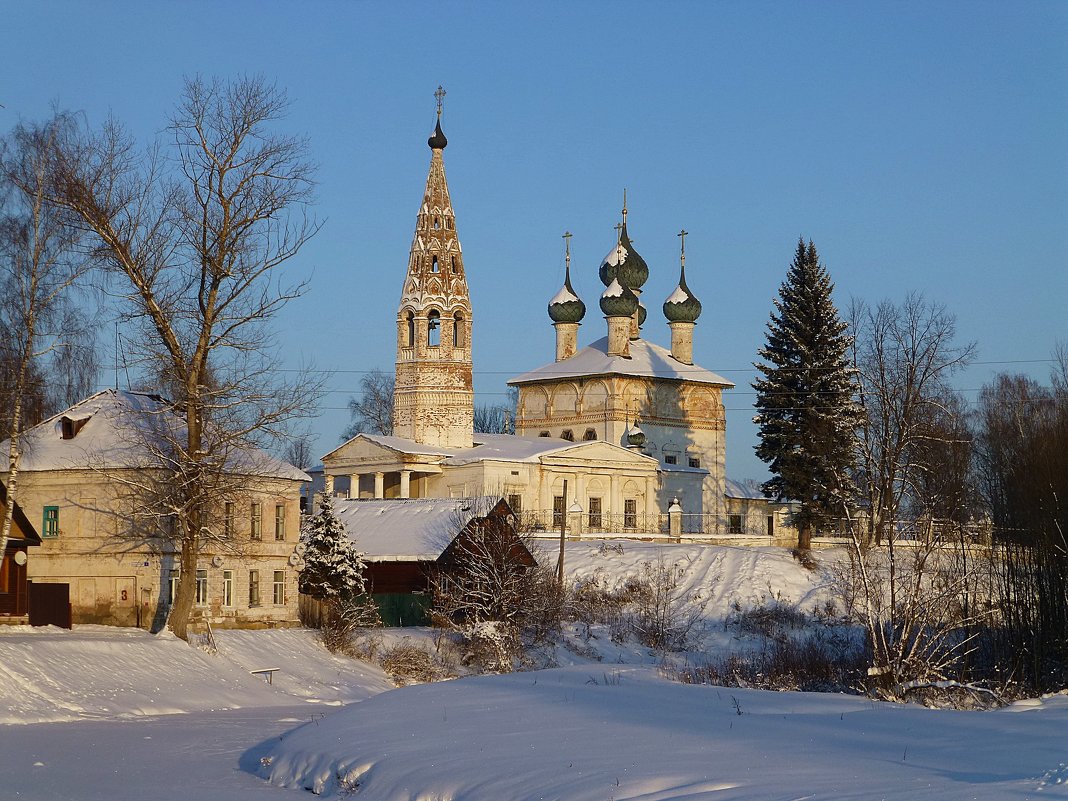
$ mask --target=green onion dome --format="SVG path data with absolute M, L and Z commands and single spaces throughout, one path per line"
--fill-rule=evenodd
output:
M 599 306 L 606 317 L 631 317 L 637 309 L 639 304 L 637 296 L 626 286 L 620 283 L 619 279 L 613 279 L 601 297 Z
M 599 270 L 599 276 L 602 283 L 608 286 L 614 278 L 619 278 L 622 284 L 633 290 L 641 289 L 649 275 L 649 269 L 645 261 L 634 249 L 627 232 L 626 224 L 624 221 L 618 243 L 603 260 Z
M 643 447 L 648 439 L 636 422 L 625 432 L 625 437 L 628 445 L 634 447 Z
M 439 117 L 436 125 L 434 134 L 428 139 L 428 144 L 431 149 L 443 150 L 447 145 L 447 139 L 441 129 Z
M 647 318 L 648 314 L 647 307 L 639 301 L 638 307 L 637 311 L 638 311 L 637 323 L 639 328 L 643 326 Z
M 663 304 L 663 312 L 669 322 L 682 322 L 695 323 L 702 311 L 702 304 L 692 293 L 687 286 L 685 278 L 685 266 L 681 270 L 679 284 Z
M 548 313 L 553 323 L 578 323 L 583 319 L 586 309 L 585 305 L 573 290 L 570 282 L 569 267 L 565 271 L 565 281 L 563 286 L 549 302 L 548 307 Z

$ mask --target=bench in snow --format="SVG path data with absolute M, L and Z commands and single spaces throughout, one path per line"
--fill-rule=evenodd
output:
M 254 675 L 264 675 L 268 684 L 273 684 L 273 674 L 279 670 L 279 668 L 266 668 L 262 669 L 251 670 L 250 673 Z

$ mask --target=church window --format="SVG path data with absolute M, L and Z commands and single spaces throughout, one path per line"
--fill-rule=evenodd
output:
M 678 458 L 676 454 L 664 454 L 664 460 L 665 464 L 674 465 L 678 465 Z
M 597 440 L 597 433 L 595 429 L 591 428 L 587 428 L 584 433 L 583 438 L 584 441 L 592 441 Z
M 440 313 L 433 309 L 428 315 L 428 339 L 427 344 L 431 347 L 436 347 L 440 345 Z
M 767 534 L 769 537 L 773 537 L 775 532 L 775 520 L 774 515 L 767 515 Z
M 431 271 L 433 273 L 438 273 L 439 269 L 438 256 L 432 256 Z
M 637 510 L 636 499 L 624 499 L 624 528 L 633 529 L 637 527 Z
M 694 468 L 700 468 L 701 466 L 700 458 L 692 456 L 689 456 L 688 461 L 689 467 Z
M 739 514 L 732 514 L 728 516 L 728 532 L 732 534 L 742 534 L 742 516 Z
M 452 273 L 456 273 L 457 271 L 456 261 L 455 256 L 450 256 L 450 261 L 451 269 Z
M 592 530 L 596 530 L 602 528 L 602 498 L 598 497 L 590 497 L 588 501 L 589 508 L 588 511 L 588 527 Z
M 461 313 L 457 312 L 454 316 L 453 325 L 453 339 L 455 347 L 462 347 L 465 345 L 463 328 L 463 317 Z
M 440 223 L 439 218 L 435 217 L 434 220 L 434 229 L 439 231 L 440 227 Z
M 574 435 L 572 429 L 567 429 L 562 431 L 561 435 L 561 439 L 573 442 L 574 440 Z
M 409 312 L 407 315 L 407 347 L 413 347 L 415 340 L 415 320 L 413 312 Z

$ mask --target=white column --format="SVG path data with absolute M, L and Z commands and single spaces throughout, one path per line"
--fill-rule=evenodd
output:
M 325 482 L 324 492 L 328 497 L 332 497 L 334 492 L 334 476 L 330 474 L 326 474 L 324 478 Z
M 359 489 L 360 475 L 355 473 L 349 476 L 350 480 L 350 484 L 349 497 L 352 499 L 359 499 Z
M 410 498 L 410 478 L 412 470 L 400 470 L 400 498 Z
M 384 499 L 384 472 L 375 472 L 374 476 L 375 480 L 374 487 L 374 499 Z

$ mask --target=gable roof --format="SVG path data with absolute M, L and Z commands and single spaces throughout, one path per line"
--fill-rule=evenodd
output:
M 165 442 L 164 435 L 183 436 L 184 422 L 159 395 L 109 389 L 97 393 L 22 433 L 20 472 L 74 469 L 147 469 L 159 466 L 158 458 L 152 453 L 151 442 Z M 304 472 L 249 444 L 243 449 L 234 449 L 227 457 L 227 468 L 237 474 L 304 481 L 311 480 Z M 9 464 L 9 439 L 0 444 L 0 470 L 7 471 Z
M 630 358 L 608 355 L 608 337 L 602 337 L 563 361 L 551 363 L 508 380 L 509 385 L 600 375 L 617 375 L 689 381 L 729 388 L 735 387 L 733 383 L 719 375 L 696 365 L 687 365 L 675 359 L 667 349 L 640 338 L 629 342 Z
M 473 518 L 486 515 L 498 502 L 499 498 L 478 498 L 361 500 L 336 498 L 332 499 L 335 516 L 344 524 L 347 534 L 368 561 L 434 561 L 442 554 L 459 531 Z

